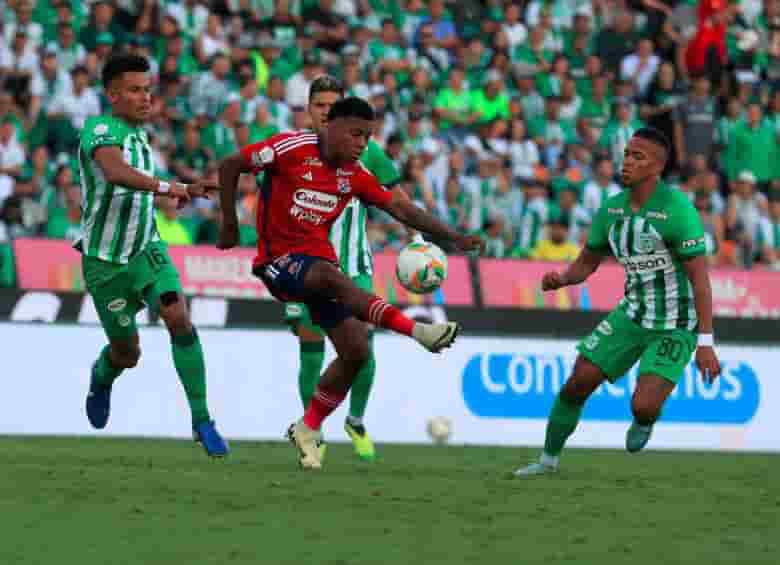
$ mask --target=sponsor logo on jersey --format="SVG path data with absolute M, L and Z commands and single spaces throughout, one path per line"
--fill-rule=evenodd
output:
M 354 174 L 352 171 L 348 171 L 340 168 L 338 168 L 336 172 L 337 176 L 342 176 L 346 177 L 351 176 Z
M 338 191 L 342 194 L 348 194 L 351 190 L 351 186 L 348 178 L 337 178 L 337 185 Z
M 602 320 L 598 325 L 596 329 L 598 331 L 606 336 L 613 335 L 613 328 L 608 320 Z
M 290 213 L 292 217 L 300 221 L 304 221 L 309 222 L 315 225 L 319 225 L 325 222 L 325 218 L 318 214 L 314 212 L 306 210 L 296 205 L 293 205 L 290 210 Z
M 109 311 L 115 313 L 120 311 L 124 309 L 127 305 L 126 300 L 122 298 L 118 298 L 111 301 L 107 306 Z
M 109 126 L 107 124 L 101 123 L 97 124 L 93 130 L 94 134 L 98 135 L 102 135 L 106 134 L 109 130 Z
M 705 242 L 705 237 L 700 237 L 702 238 L 685 240 L 681 244 L 683 249 L 686 249 L 694 247 L 700 244 L 704 244 Z
M 671 263 L 671 258 L 668 253 L 659 253 L 661 254 L 643 255 L 639 255 L 628 257 L 622 257 L 618 259 L 622 264 L 627 272 L 643 273 L 648 272 L 652 272 L 666 269 Z
M 336 195 L 328 194 L 313 190 L 300 188 L 294 193 L 293 200 L 299 206 L 313 210 L 328 213 L 334 211 L 338 205 L 339 199 Z
M 623 215 L 624 213 L 624 209 L 620 208 L 608 208 L 608 213 L 611 214 Z
M 666 220 L 668 219 L 668 215 L 666 213 L 662 212 L 648 211 L 646 215 L 647 215 L 648 218 L 662 220 Z
M 252 153 L 251 161 L 254 166 L 258 167 L 262 167 L 268 164 L 273 162 L 274 158 L 274 152 L 272 148 L 268 147 L 263 147 L 260 151 Z
M 549 408 L 570 374 L 575 361 L 574 356 L 560 355 L 553 351 L 531 354 L 488 350 L 473 354 L 462 367 L 462 392 L 464 403 L 471 413 L 482 418 L 547 420 Z M 730 424 L 743 424 L 753 420 L 761 403 L 761 382 L 758 375 L 763 371 L 767 380 L 772 368 L 740 356 L 721 360 L 722 375 L 711 384 L 704 382 L 693 361 L 687 364 L 675 389 L 664 406 L 663 422 Z M 590 398 L 582 416 L 583 420 L 623 422 L 631 420 L 632 416 L 626 405 L 635 389 L 639 376 L 638 366 L 634 366 L 620 381 L 603 383 Z
M 318 167 L 322 167 L 323 165 L 322 161 L 318 158 L 314 157 L 306 157 L 303 162 L 304 166 Z
M 309 171 L 305 173 L 300 177 L 303 179 L 310 182 L 313 181 L 313 176 L 311 171 Z
M 583 342 L 584 348 L 591 351 L 595 349 L 598 345 L 600 341 L 600 336 L 593 334 L 586 338 Z

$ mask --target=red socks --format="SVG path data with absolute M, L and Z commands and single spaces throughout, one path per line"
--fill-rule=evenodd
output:
M 346 396 L 347 391 L 341 392 L 334 391 L 330 389 L 325 389 L 320 386 L 318 386 L 304 414 L 303 420 L 307 427 L 313 430 L 319 430 L 323 421 L 339 406 Z
M 406 316 L 397 308 L 389 304 L 378 297 L 374 297 L 369 303 L 366 320 L 376 326 L 392 330 L 403 335 L 412 336 L 415 321 Z

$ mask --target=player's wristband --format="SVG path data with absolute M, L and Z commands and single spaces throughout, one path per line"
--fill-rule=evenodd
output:
M 171 187 L 170 183 L 165 181 L 160 180 L 157 189 L 156 193 L 164 194 L 169 192 Z
M 699 334 L 698 336 L 697 345 L 701 347 L 714 347 L 714 335 L 710 333 L 711 334 Z

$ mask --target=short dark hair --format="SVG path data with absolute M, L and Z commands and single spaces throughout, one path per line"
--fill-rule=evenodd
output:
M 310 85 L 309 96 L 309 102 L 313 99 L 316 94 L 327 92 L 337 93 L 341 98 L 344 94 L 344 89 L 342 83 L 336 78 L 330 75 L 322 75 L 315 78 Z
M 138 55 L 124 53 L 118 55 L 112 56 L 108 61 L 102 71 L 102 81 L 104 88 L 108 88 L 113 80 L 128 72 L 148 72 L 150 69 L 150 64 L 146 58 Z
M 373 107 L 364 99 L 356 97 L 347 97 L 336 102 L 331 108 L 328 114 L 328 121 L 332 121 L 341 118 L 357 118 L 373 122 L 376 118 Z
M 667 157 L 670 153 L 671 145 L 666 135 L 658 129 L 651 127 L 644 127 L 639 129 L 634 133 L 634 137 L 638 137 L 654 143 L 664 149 Z

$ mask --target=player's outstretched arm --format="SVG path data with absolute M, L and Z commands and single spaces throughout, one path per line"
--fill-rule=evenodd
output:
M 384 209 L 400 222 L 405 225 L 426 233 L 430 233 L 438 238 L 450 240 L 462 251 L 470 251 L 475 250 L 481 252 L 484 246 L 482 239 L 478 236 L 465 236 L 456 231 L 427 212 L 416 206 L 402 190 L 393 190 L 390 202 Z
M 140 191 L 151 192 L 177 198 L 182 201 L 190 201 L 190 196 L 186 185 L 178 182 L 169 183 L 142 173 L 130 166 L 124 159 L 121 149 L 117 146 L 101 146 L 94 150 L 93 155 L 96 162 L 106 180 L 112 184 Z
M 542 289 L 545 291 L 554 290 L 566 286 L 579 284 L 584 281 L 597 270 L 603 260 L 604 256 L 584 247 L 575 261 L 568 266 L 563 272 L 553 271 L 546 273 L 542 280 Z
M 713 319 L 712 293 L 706 258 L 703 254 L 683 262 L 685 270 L 693 289 L 695 306 L 699 327 L 698 347 L 696 353 L 696 363 L 704 379 L 711 383 L 720 374 L 721 368 L 714 349 Z
M 219 167 L 219 190 L 222 219 L 217 245 L 218 249 L 230 249 L 239 244 L 239 224 L 236 207 L 236 195 L 238 182 L 241 174 L 251 172 L 251 168 L 242 154 L 238 153 L 223 160 Z

